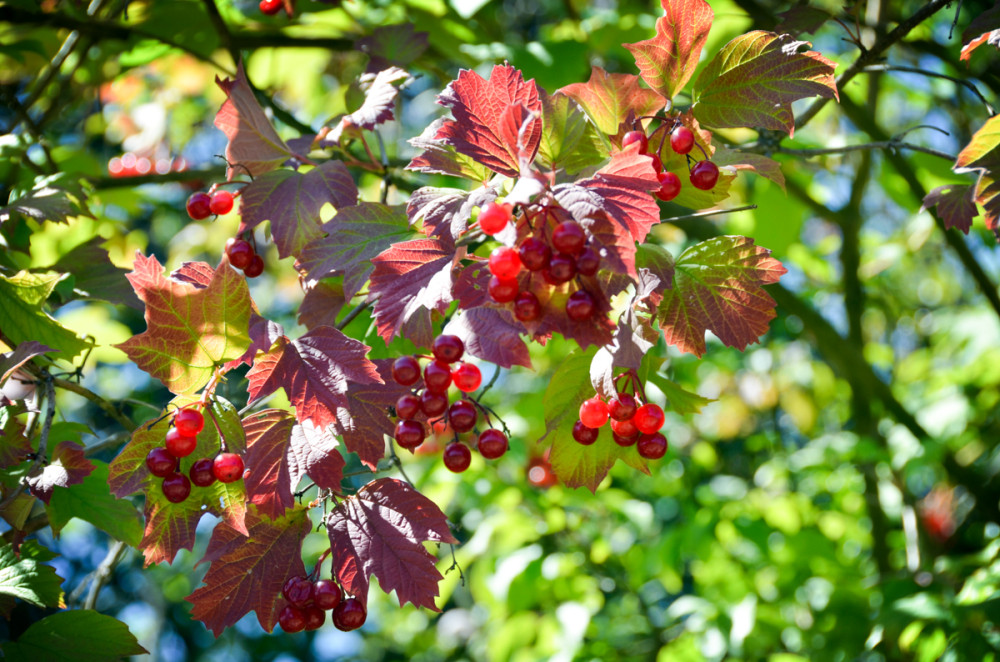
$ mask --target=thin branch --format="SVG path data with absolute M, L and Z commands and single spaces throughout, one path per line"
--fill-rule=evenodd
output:
M 87 446 L 84 450 L 85 456 L 90 457 L 112 448 L 116 448 L 131 437 L 131 433 L 123 432 L 108 437 L 94 444 Z
M 222 44 L 229 53 L 233 61 L 233 67 L 238 66 L 241 59 L 241 55 L 239 49 L 234 46 L 230 31 L 219 11 L 214 0 L 202 0 L 210 20 L 220 37 Z
M 134 431 L 137 427 L 131 420 L 126 417 L 111 403 L 95 393 L 84 387 L 72 381 L 60 378 L 52 378 L 52 383 L 56 386 L 82 396 L 95 404 L 103 411 L 120 424 L 124 428 L 130 432 Z
M 373 303 L 367 301 L 357 306 L 349 312 L 341 322 L 337 324 L 336 328 L 341 331 L 363 312 L 369 308 Z
M 142 175 L 125 177 L 91 176 L 83 175 L 93 188 L 100 190 L 122 188 L 129 188 L 149 184 L 157 185 L 176 182 L 185 183 L 207 181 L 217 181 L 225 178 L 226 167 L 212 167 L 208 168 L 162 173 L 153 173 Z
M 397 454 L 395 448 L 395 442 L 391 437 L 389 441 L 390 458 L 392 463 L 398 470 L 403 477 L 411 486 L 415 484 L 407 474 L 400 459 Z
M 92 610 L 95 608 L 100 589 L 106 584 L 112 575 L 115 567 L 119 561 L 125 549 L 125 543 L 117 540 L 110 548 L 105 558 L 95 570 L 88 595 L 82 608 Z
M 895 65 L 881 64 L 865 66 L 863 70 L 866 73 L 887 72 L 894 71 L 918 74 L 930 77 L 948 80 L 969 89 L 985 106 L 991 116 L 996 115 L 995 111 L 991 105 L 974 84 L 967 80 L 960 79 L 952 76 L 914 67 Z
M 685 215 L 661 219 L 661 222 L 668 222 L 673 223 L 678 221 L 687 220 L 717 215 L 757 209 L 757 205 L 752 204 L 728 209 L 710 210 L 706 210 Z
M 795 156 L 810 157 L 873 150 L 891 150 L 904 149 L 926 153 L 954 163 L 956 157 L 934 149 L 895 140 L 882 141 L 855 145 L 848 145 L 837 147 L 809 149 L 803 149 L 780 147 L 771 147 L 768 151 L 772 153 L 781 153 Z M 756 146 L 751 145 L 739 148 L 748 151 L 755 151 Z

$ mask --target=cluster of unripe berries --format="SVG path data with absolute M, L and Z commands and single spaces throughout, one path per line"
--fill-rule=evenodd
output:
M 180 458 L 187 457 L 196 449 L 197 437 L 204 427 L 204 416 L 196 409 L 182 408 L 174 415 L 173 425 L 165 437 L 165 446 L 153 448 L 148 454 L 145 461 L 149 472 L 153 475 L 162 478 L 162 491 L 170 502 L 179 503 L 187 499 L 191 492 L 191 484 L 201 487 L 208 487 L 217 480 L 224 483 L 230 483 L 240 479 L 244 472 L 244 462 L 238 454 L 224 452 L 220 453 L 214 458 L 204 458 L 194 461 L 186 475 L 178 470 Z
M 461 398 L 449 404 L 448 390 L 452 384 L 462 393 L 469 393 L 477 389 L 482 381 L 480 370 L 473 364 L 460 361 L 464 353 L 464 345 L 458 336 L 444 334 L 437 337 L 432 344 L 432 358 L 422 370 L 416 356 L 404 356 L 395 360 L 391 369 L 393 379 L 402 386 L 413 386 L 423 375 L 424 389 L 401 395 L 394 408 L 399 419 L 394 432 L 394 439 L 401 447 L 413 450 L 422 444 L 427 434 L 425 424 L 416 418 L 422 413 L 429 420 L 437 417 L 446 418 L 455 435 L 473 430 L 478 420 L 477 404 L 472 400 Z M 485 459 L 498 459 L 509 449 L 508 437 L 500 430 L 489 428 L 478 435 L 477 448 Z M 456 473 L 464 472 L 471 464 L 471 449 L 457 438 L 443 450 L 443 460 L 446 467 Z
M 279 614 L 278 623 L 285 632 L 292 633 L 317 629 L 325 623 L 326 611 L 332 610 L 331 619 L 335 627 L 343 631 L 355 630 L 365 624 L 367 613 L 365 605 L 355 597 L 345 598 L 341 587 L 334 580 L 322 579 L 315 582 L 306 577 L 298 576 L 290 578 L 284 585 L 282 595 L 288 603 Z
M 680 193 L 682 186 L 680 178 L 673 172 L 664 172 L 661 160 L 656 153 L 648 154 L 648 138 L 642 130 L 633 130 L 625 134 L 622 140 L 622 148 L 638 143 L 640 154 L 647 154 L 652 157 L 653 163 L 660 185 L 655 195 L 662 200 L 669 201 L 675 198 Z M 711 190 L 717 183 L 719 176 L 718 166 L 706 158 L 694 164 L 690 171 L 690 182 L 696 188 L 702 190 Z M 681 155 L 688 155 L 695 146 L 695 136 L 689 128 L 679 124 L 670 131 L 669 145 L 674 152 Z
M 574 425 L 572 434 L 575 440 L 583 445 L 591 445 L 597 440 L 600 428 L 610 420 L 613 440 L 620 446 L 625 447 L 636 444 L 639 455 L 647 459 L 660 459 L 667 451 L 667 440 L 659 431 L 664 424 L 665 418 L 662 408 L 652 403 L 639 405 L 634 396 L 627 393 L 618 392 L 608 403 L 596 395 L 582 403 L 579 410 L 579 418 Z

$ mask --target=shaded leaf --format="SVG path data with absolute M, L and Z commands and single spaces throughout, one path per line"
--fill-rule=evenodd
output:
M 391 376 L 391 365 L 393 361 L 389 359 L 375 359 L 374 363 L 384 384 L 350 384 L 348 390 L 348 407 L 338 412 L 337 433 L 341 435 L 348 450 L 357 454 L 360 460 L 371 469 L 375 469 L 378 463 L 385 456 L 385 436 L 392 436 L 396 422 L 389 415 L 389 408 L 393 406 L 401 395 L 411 392 L 409 387 L 399 385 Z M 419 387 L 422 382 L 418 381 L 415 387 Z
M 65 607 L 61 586 L 63 579 L 57 575 L 55 570 L 44 562 L 51 560 L 55 555 L 34 540 L 27 540 L 22 543 L 19 554 L 11 544 L 0 545 L 0 594 L 10 595 L 30 603 L 38 607 Z
M 944 185 L 936 188 L 928 193 L 922 201 L 921 211 L 934 208 L 937 215 L 943 221 L 946 228 L 957 228 L 967 235 L 971 227 L 973 220 L 979 213 L 973 198 L 973 188 L 968 185 Z
M 601 132 L 607 135 L 616 135 L 622 122 L 626 121 L 630 111 L 636 116 L 652 115 L 665 106 L 666 100 L 656 91 L 640 87 L 640 77 L 630 74 L 609 73 L 597 66 L 593 66 L 590 78 L 587 83 L 576 83 L 559 88 L 558 92 L 574 99 L 584 110 Z
M 68 487 L 82 482 L 94 469 L 93 463 L 85 457 L 83 445 L 69 441 L 63 441 L 57 445 L 51 454 L 51 460 L 38 474 L 28 477 L 27 482 L 31 494 L 48 504 L 50 500 L 55 487 Z
M 991 118 L 974 134 L 969 144 L 959 153 L 954 168 L 956 172 L 978 172 L 979 176 L 975 188 L 975 201 L 983 206 L 986 227 L 1000 237 L 1000 115 Z
M 487 307 L 478 307 L 455 314 L 441 332 L 455 335 L 462 339 L 466 353 L 504 368 L 510 368 L 515 365 L 531 368 L 531 362 L 528 347 L 521 337 L 524 330 L 522 325 L 514 319 L 509 310 Z
M 639 286 L 637 290 L 637 296 L 639 300 L 650 300 L 653 306 L 658 306 L 665 292 L 672 287 L 675 271 L 675 265 L 673 257 L 667 250 L 657 244 L 645 244 L 637 251 L 637 262 L 639 266 Z
M 659 189 L 659 185 L 651 158 L 638 152 L 638 145 L 632 145 L 612 157 L 610 162 L 592 177 L 576 183 L 599 197 L 601 207 L 609 219 L 628 231 L 634 240 L 643 243 L 652 226 L 659 222 L 659 207 L 649 192 Z M 571 212 L 576 219 L 579 215 L 570 207 Z M 563 207 L 568 205 L 560 200 Z
M 66 489 L 54 489 L 46 509 L 53 532 L 57 534 L 71 518 L 78 518 L 86 521 L 115 538 L 135 547 L 139 544 L 143 534 L 142 518 L 138 510 L 128 501 L 116 499 L 110 492 L 108 481 L 109 472 L 107 464 L 99 461 L 94 461 L 94 470 L 85 477 L 81 483 L 73 485 Z
M 58 275 L 30 273 L 23 271 L 10 277 L 0 274 L 0 326 L 6 339 L 16 345 L 34 340 L 61 352 L 60 357 L 71 361 L 93 344 L 80 337 L 73 331 L 63 326 L 43 310 L 44 304 L 62 277 Z
M 87 206 L 87 196 L 79 182 L 71 181 L 67 175 L 60 174 L 36 180 L 36 188 L 28 194 L 10 202 L 5 206 L 0 208 L 0 225 L 17 217 L 30 218 L 40 223 L 47 221 L 66 224 L 72 217 L 83 216 L 94 218 Z
M 701 412 L 702 408 L 716 400 L 701 396 L 696 393 L 688 391 L 676 383 L 658 374 L 653 373 L 647 376 L 648 381 L 652 382 L 663 392 L 667 399 L 667 406 L 681 415 L 697 414 Z
M 320 326 L 336 327 L 338 314 L 346 303 L 342 286 L 338 283 L 332 283 L 321 280 L 307 290 L 298 310 L 298 321 L 311 331 Z
M 11 352 L 4 354 L 0 354 L 0 383 L 6 381 L 15 371 L 33 358 L 49 352 L 57 351 L 36 341 L 32 340 L 19 343 Z
M 381 71 L 391 64 L 402 66 L 410 66 L 428 47 L 428 33 L 415 31 L 414 26 L 408 22 L 400 24 L 383 26 L 374 29 L 370 35 L 358 39 L 355 43 L 356 49 L 370 56 L 368 71 Z
M 267 352 L 279 338 L 284 335 L 284 328 L 279 324 L 263 317 L 252 310 L 250 317 L 249 331 L 250 345 L 244 354 L 238 358 L 228 362 L 225 366 L 227 370 L 236 369 L 240 364 L 252 365 L 258 352 Z
M 341 118 L 327 135 L 324 142 L 339 143 L 343 132 L 348 129 L 365 129 L 372 130 L 383 123 L 394 119 L 393 110 L 398 91 L 414 80 L 406 71 L 397 67 L 390 67 L 375 73 L 364 73 L 359 80 L 361 87 L 365 92 L 364 104 L 357 110 Z
M 38 662 L 42 660 L 58 660 L 62 662 L 111 662 L 126 656 L 148 654 L 147 650 L 140 645 L 126 624 L 114 618 L 91 610 L 76 609 L 55 613 L 31 624 L 18 638 L 16 642 L 8 642 L 1 646 L 6 659 L 12 662 Z
M 670 100 L 684 88 L 696 68 L 714 18 L 714 13 L 708 3 L 703 0 L 660 0 L 665 14 L 656 21 L 656 36 L 651 39 L 631 44 L 623 44 L 633 55 L 643 80 L 652 88 Z
M 638 370 L 647 352 L 655 346 L 659 339 L 660 333 L 652 327 L 649 321 L 638 316 L 630 305 L 619 318 L 613 341 L 607 348 L 612 356 L 613 365 L 630 369 Z
M 773 31 L 780 34 L 788 33 L 796 36 L 802 33 L 814 34 L 833 16 L 828 12 L 819 8 L 806 5 L 798 5 L 775 15 L 781 19 Z
M 720 167 L 728 166 L 738 170 L 745 170 L 754 172 L 759 175 L 776 183 L 784 192 L 785 188 L 785 179 L 778 162 L 764 155 L 732 150 L 720 145 L 715 151 L 711 160 Z
M 279 136 L 259 105 L 247 80 L 242 62 L 239 62 L 236 79 L 216 79 L 216 83 L 228 97 L 216 115 L 214 125 L 224 132 L 228 139 L 225 155 L 229 165 L 226 176 L 231 181 L 236 175 L 247 174 L 256 177 L 278 167 L 292 155 L 291 151 Z
M 963 45 L 959 60 L 968 62 L 973 51 L 983 44 L 988 44 L 1000 49 L 1000 3 L 996 3 L 993 7 L 976 15 L 963 32 L 962 37 Z
M 98 236 L 72 249 L 51 266 L 50 270 L 73 275 L 73 291 L 80 297 L 103 300 L 116 305 L 125 305 L 138 310 L 142 310 L 141 304 L 125 278 L 127 271 L 116 266 L 111 262 L 107 250 L 100 245 L 106 240 Z
M 28 458 L 34 451 L 31 442 L 24 434 L 25 429 L 16 416 L 11 415 L 11 407 L 0 407 L 0 469 L 5 469 L 18 465 Z
M 564 94 L 542 95 L 542 131 L 537 160 L 541 166 L 553 170 L 561 168 L 568 174 L 574 174 L 589 166 L 596 165 L 603 161 L 606 156 L 606 151 L 593 125 L 577 103 Z

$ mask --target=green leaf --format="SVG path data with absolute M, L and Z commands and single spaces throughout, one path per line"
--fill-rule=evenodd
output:
M 701 413 L 701 408 L 715 400 L 688 391 L 674 382 L 658 374 L 652 374 L 648 376 L 648 381 L 656 385 L 667 396 L 667 406 L 682 415 Z
M 967 606 L 980 604 L 1000 596 L 1000 561 L 995 561 L 988 566 L 977 569 L 965 582 L 956 598 L 956 604 Z
M 43 562 L 53 559 L 55 555 L 34 541 L 24 541 L 20 548 L 20 559 L 16 553 L 13 546 L 9 544 L 0 547 L 0 593 L 14 596 L 39 607 L 65 607 L 61 586 L 63 579 L 56 574 L 55 570 Z
M 603 161 L 607 152 L 594 127 L 577 103 L 564 94 L 543 96 L 542 119 L 542 133 L 537 159 L 539 164 L 550 169 L 562 168 L 568 174 L 575 174 L 587 166 L 596 165 Z
M 36 622 L 23 632 L 16 642 L 7 642 L 1 647 L 8 662 L 39 662 L 43 660 L 58 660 L 62 662 L 92 662 L 117 660 L 125 656 L 144 654 L 149 652 L 141 646 L 125 624 L 113 618 L 91 610 L 73 610 L 56 613 Z
M 78 181 L 74 181 L 62 174 L 36 180 L 34 190 L 19 197 L 0 209 L 0 225 L 9 220 L 14 216 L 33 219 L 39 222 L 49 221 L 59 223 L 67 223 L 71 217 L 78 216 L 94 217 L 86 206 L 86 193 Z
M 975 189 L 975 200 L 984 207 L 986 226 L 996 234 L 1000 229 L 1000 169 L 1000 114 L 992 118 L 974 134 L 970 142 L 959 154 L 954 168 L 956 172 L 979 172 L 979 177 Z
M 74 517 L 85 520 L 113 537 L 134 547 L 138 545 L 143 531 L 141 514 L 130 502 L 115 498 L 110 492 L 108 482 L 108 464 L 94 460 L 94 470 L 80 483 L 67 488 L 55 488 L 47 508 L 48 517 L 54 533 L 58 534 L 68 521 Z
M 76 335 L 42 310 L 42 306 L 62 276 L 57 274 L 35 274 L 22 271 L 10 277 L 0 275 L 0 327 L 7 338 L 15 344 L 34 340 L 62 352 L 59 357 L 72 360 L 93 344 Z

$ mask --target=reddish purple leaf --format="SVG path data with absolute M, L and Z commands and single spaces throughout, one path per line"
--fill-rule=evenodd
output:
M 814 34 L 832 17 L 830 13 L 822 9 L 805 5 L 798 5 L 776 15 L 781 19 L 774 29 L 776 33 L 783 34 L 787 33 L 797 36 L 804 33 Z
M 249 174 L 255 177 L 278 167 L 291 156 L 291 150 L 277 134 L 258 103 L 248 82 L 241 62 L 238 66 L 236 79 L 216 79 L 216 83 L 227 94 L 227 101 L 223 103 L 215 118 L 214 125 L 224 132 L 229 140 L 226 150 L 226 158 L 230 166 L 227 170 L 227 179 L 231 180 L 235 175 Z
M 993 7 L 977 15 L 969 24 L 962 34 L 962 41 L 963 45 L 959 59 L 968 62 L 974 50 L 985 43 L 1000 49 L 1000 3 L 996 3 Z
M 177 269 L 170 274 L 170 279 L 183 283 L 192 285 L 197 289 L 203 289 L 208 287 L 215 275 L 215 271 L 209 264 L 202 262 L 185 262 Z
M 1000 237 L 1000 181 L 1000 114 L 989 119 L 973 136 L 969 144 L 959 153 L 954 169 L 957 173 L 978 172 L 979 176 L 975 188 L 975 201 L 983 207 L 986 227 Z
M 495 305 L 488 292 L 488 284 L 491 278 L 491 274 L 486 261 L 475 261 L 465 266 L 456 274 L 453 289 L 453 295 L 459 302 L 459 307 L 463 309 L 470 309 L 482 306 Z
M 385 436 L 393 436 L 395 421 L 389 417 L 389 407 L 394 406 L 400 396 L 411 391 L 410 387 L 400 386 L 391 376 L 391 359 L 375 359 L 374 363 L 384 384 L 373 385 L 351 384 L 348 390 L 348 407 L 338 410 L 337 433 L 341 435 L 348 450 L 357 454 L 360 460 L 372 470 L 385 455 Z M 419 388 L 421 381 L 414 385 Z
M 325 518 L 330 539 L 334 573 L 348 592 L 366 603 L 370 576 L 374 575 L 378 579 L 380 587 L 387 592 L 395 590 L 401 606 L 409 602 L 438 612 L 434 600 L 438 594 L 438 583 L 443 578 L 434 565 L 436 560 L 423 546 L 424 541 L 456 543 L 448 527 L 446 517 L 434 503 L 403 481 L 381 477 L 369 483 L 343 501 Z
M 336 326 L 338 314 L 346 303 L 342 286 L 338 284 L 334 284 L 320 281 L 307 290 L 298 310 L 298 321 L 309 330 L 313 330 L 320 326 Z
M 57 351 L 37 341 L 27 341 L 18 344 L 13 351 L 5 353 L 0 353 L 0 383 L 5 382 L 15 371 L 33 358 L 49 352 Z
M 575 83 L 562 88 L 557 92 L 573 98 L 586 112 L 601 132 L 607 135 L 617 135 L 622 122 L 626 121 L 630 111 L 636 116 L 652 115 L 665 106 L 666 100 L 657 92 L 640 86 L 640 77 L 630 74 L 610 74 L 601 68 L 593 65 L 590 78 L 587 83 Z
M 936 188 L 927 194 L 922 201 L 921 210 L 928 210 L 934 208 L 937 215 L 944 223 L 946 228 L 957 228 L 967 235 L 971 227 L 973 220 L 979 214 L 973 196 L 973 188 L 968 185 L 944 185 Z
M 239 358 L 225 364 L 225 368 L 230 371 L 242 364 L 253 365 L 254 359 L 258 352 L 267 352 L 278 339 L 284 335 L 283 327 L 279 324 L 263 317 L 255 312 L 251 312 L 249 331 L 251 343 L 246 352 Z
M 497 198 L 497 191 L 490 187 L 484 186 L 471 191 L 457 189 L 425 187 L 419 189 L 412 194 L 407 205 L 407 214 L 412 225 L 423 220 L 421 231 L 429 237 L 440 236 L 452 240 L 458 239 L 467 229 L 471 219 L 472 211 L 476 206 L 482 209 Z
M 63 441 L 58 444 L 52 453 L 50 462 L 38 473 L 27 478 L 27 483 L 31 494 L 48 504 L 54 487 L 68 487 L 82 482 L 94 469 L 93 463 L 86 459 L 83 446 L 75 442 Z
M 205 511 L 198 499 L 187 499 L 180 503 L 171 503 L 161 496 L 159 499 L 147 498 L 144 509 L 145 525 L 143 538 L 138 547 L 143 551 L 145 567 L 165 562 L 170 564 L 181 549 L 193 549 L 197 525 Z
M 394 119 L 393 110 L 398 91 L 414 80 L 407 72 L 397 67 L 390 67 L 376 73 L 367 73 L 362 75 L 359 80 L 361 88 L 365 93 L 365 101 L 359 109 L 341 118 L 324 139 L 324 143 L 338 144 L 345 130 L 354 129 L 365 129 L 372 130 L 383 123 Z
M 433 174 L 449 175 L 486 183 L 493 175 L 492 171 L 466 155 L 458 153 L 454 148 L 436 137 L 449 120 L 441 118 L 432 122 L 418 137 L 408 140 L 415 149 L 424 150 L 407 165 L 407 169 Z
M 515 320 L 508 310 L 488 307 L 481 307 L 463 311 L 455 315 L 445 327 L 442 332 L 460 337 L 465 345 L 466 354 L 474 356 L 504 368 L 511 368 L 514 364 L 531 368 L 531 361 L 527 345 L 520 337 L 524 330 L 523 325 Z
M 623 44 L 633 55 L 644 82 L 670 100 L 684 88 L 696 68 L 714 18 L 714 13 L 708 3 L 703 0 L 660 0 L 665 13 L 656 23 L 656 37 L 632 44 Z
M 340 444 L 327 428 L 316 428 L 308 421 L 304 421 L 294 427 L 291 434 L 290 455 L 290 468 L 292 484 L 296 485 L 303 474 L 307 474 L 320 489 L 331 489 L 339 491 L 345 464 L 345 460 L 338 449 Z
M 638 146 L 634 145 L 614 155 L 607 165 L 590 178 L 577 183 L 600 197 L 602 207 L 609 219 L 627 229 L 635 241 L 643 243 L 651 227 L 659 222 L 659 209 L 655 200 L 649 193 L 660 186 L 650 157 L 638 153 Z M 576 218 L 577 213 L 571 212 Z
M 0 420 L 4 427 L 0 431 L 0 469 L 5 469 L 19 464 L 27 459 L 34 451 L 30 441 L 24 434 L 25 429 L 16 416 L 10 416 L 7 409 L 0 407 Z
M 409 23 L 400 24 L 383 26 L 372 31 L 371 35 L 360 38 L 355 43 L 356 49 L 369 55 L 370 59 L 367 69 L 370 72 L 383 70 L 390 65 L 409 66 L 428 48 L 428 32 L 416 32 L 413 25 Z
M 659 339 L 660 333 L 652 327 L 650 321 L 645 318 L 640 318 L 630 305 L 620 316 L 614 338 L 611 344 L 606 347 L 611 354 L 614 366 L 638 370 L 642 360 L 646 353 L 655 346 Z
M 673 286 L 675 271 L 675 263 L 672 255 L 667 250 L 656 244 L 646 244 L 641 247 L 638 254 L 639 274 L 636 298 L 640 301 L 648 301 L 654 307 L 658 306 L 662 300 L 664 293 Z

